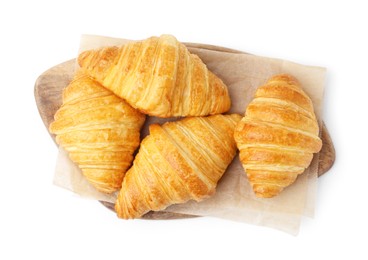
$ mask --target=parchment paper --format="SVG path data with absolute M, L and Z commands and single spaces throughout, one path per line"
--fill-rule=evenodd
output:
M 255 197 L 237 155 L 218 184 L 216 194 L 210 198 L 199 203 L 193 201 L 168 207 L 166 211 L 203 216 L 211 216 L 275 228 L 295 235 L 298 233 L 302 216 L 313 217 L 315 197 L 317 188 L 318 154 L 316 154 L 309 168 L 300 176 L 294 184 L 288 187 L 279 195 L 271 199 L 261 199 Z M 286 73 L 294 75 L 302 84 L 303 89 L 312 99 L 317 117 L 321 127 L 322 104 L 326 68 L 311 66 L 306 66 L 283 60 L 257 56 L 250 54 L 211 50 L 188 46 L 190 52 L 196 54 L 202 59 L 209 69 L 222 79 L 228 87 L 232 102 L 230 113 L 238 113 L 244 116 L 245 108 L 252 99 L 257 88 L 266 82 L 268 78 L 275 74 Z M 55 171 L 54 184 L 66 188 L 84 197 L 115 203 L 116 194 L 108 195 L 96 191 L 86 180 L 82 175 L 78 167 L 71 162 L 66 152 L 60 148 Z M 121 45 L 126 43 L 130 40 L 88 35 L 82 35 L 80 45 L 80 52 L 89 49 L 112 45 Z M 148 133 L 148 126 L 153 123 L 177 120 L 177 118 L 165 119 L 148 116 L 141 133 L 142 140 Z

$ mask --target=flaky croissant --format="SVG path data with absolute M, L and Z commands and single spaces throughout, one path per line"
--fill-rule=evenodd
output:
M 235 130 L 234 136 L 238 147 L 240 151 L 240 160 L 257 197 L 272 197 L 278 194 L 286 187 L 293 183 L 299 174 L 303 173 L 305 169 L 309 166 L 313 157 L 313 153 L 319 152 L 322 146 L 322 142 L 318 135 L 320 130 L 315 116 L 312 102 L 302 89 L 299 82 L 293 77 L 289 75 L 278 75 L 273 77 L 263 86 L 259 87 L 255 94 L 255 97 L 246 109 L 245 117 L 240 121 Z
M 98 190 L 102 192 L 109 193 L 113 192 L 119 189 L 126 171 L 130 166 L 133 160 L 133 154 L 140 142 L 140 129 L 144 122 L 145 116 L 108 90 L 103 87 L 88 76 L 78 73 L 72 81 L 63 92 L 63 102 L 61 107 L 56 113 L 54 117 L 55 121 L 50 124 L 49 128 L 51 133 L 56 134 L 56 142 L 64 148 L 68 153 L 72 161 L 77 164 L 88 181 Z
M 150 135 L 143 140 L 132 166 L 125 176 L 115 207 L 117 213 L 120 218 L 138 218 L 150 210 L 159 211 L 172 204 L 182 203 L 191 199 L 200 201 L 214 193 L 217 183 L 236 154 L 236 146 L 233 136 L 234 128 L 242 116 L 235 114 L 230 115 L 217 115 L 206 117 L 193 117 L 174 122 L 165 123 L 161 126 L 157 124 L 150 125 Z
M 132 106 L 149 115 L 160 117 L 189 116 L 202 116 L 222 113 L 228 111 L 230 107 L 230 99 L 226 85 L 208 69 L 198 56 L 190 53 L 187 48 L 171 35 L 163 35 L 159 37 L 152 37 L 142 41 L 131 42 L 121 47 L 107 47 L 95 50 L 86 51 L 80 54 L 78 58 L 79 65 L 91 76 L 103 85 L 125 100 Z

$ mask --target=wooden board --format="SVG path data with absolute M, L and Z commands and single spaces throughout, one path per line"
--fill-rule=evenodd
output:
M 49 125 L 53 120 L 54 114 L 61 105 L 62 101 L 62 90 L 68 85 L 72 78 L 74 73 L 75 60 L 73 59 L 60 64 L 53 67 L 41 74 L 36 81 L 34 89 L 35 99 L 40 115 L 45 126 L 48 130 Z M 322 135 L 323 146 L 319 156 L 319 164 L 318 175 L 320 176 L 327 172 L 332 166 L 335 160 L 335 151 L 332 140 L 324 123 L 323 122 Z M 193 217 L 194 216 L 167 212 L 161 211 L 163 212 L 149 212 L 142 218 L 149 219 L 173 219 L 189 217 Z M 240 53 L 239 51 L 216 46 L 191 43 L 185 43 L 188 47 L 205 49 L 235 53 Z M 105 206 L 110 209 L 114 210 L 112 203 L 100 202 Z M 53 140 L 55 141 L 55 135 L 50 134 Z

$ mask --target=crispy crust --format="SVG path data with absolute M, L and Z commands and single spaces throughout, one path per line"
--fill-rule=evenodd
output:
M 240 159 L 255 193 L 259 197 L 264 197 L 269 198 L 277 195 L 286 187 L 293 183 L 299 174 L 303 173 L 310 163 L 313 157 L 313 153 L 319 152 L 322 146 L 322 142 L 318 135 L 319 131 L 318 125 L 310 98 L 305 94 L 297 80 L 289 75 L 284 74 L 274 76 L 264 85 L 259 88 L 256 92 L 254 100 L 248 105 L 245 117 L 240 121 L 235 130 L 234 137 L 240 152 Z

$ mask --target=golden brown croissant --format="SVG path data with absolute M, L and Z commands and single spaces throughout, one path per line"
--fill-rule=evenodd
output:
M 288 186 L 294 182 L 298 174 L 302 174 L 309 165 L 313 157 L 313 153 L 319 152 L 322 146 L 322 142 L 318 135 L 319 129 L 311 100 L 303 91 L 298 81 L 293 77 L 289 75 L 278 75 L 273 77 L 263 86 L 259 87 L 252 102 L 248 106 L 246 110 L 245 117 L 240 121 L 235 130 L 234 136 L 238 147 L 240 151 L 240 160 L 257 197 L 272 197 L 280 193 L 284 187 Z
M 151 210 L 161 210 L 172 204 L 182 203 L 192 199 L 200 201 L 214 193 L 217 183 L 236 154 L 236 146 L 233 136 L 234 128 L 241 118 L 241 115 L 234 114 L 230 115 L 217 115 L 206 117 L 196 117 L 186 118 L 180 121 L 166 123 L 161 126 L 156 124 L 150 126 L 150 135 L 143 140 L 132 166 L 125 176 L 115 207 L 119 218 L 137 218 Z
M 152 37 L 145 40 L 129 43 L 121 47 L 107 47 L 95 50 L 86 51 L 80 54 L 78 60 L 80 66 L 90 75 L 104 86 L 123 98 L 132 106 L 147 114 L 159 117 L 188 116 L 202 116 L 222 113 L 228 111 L 230 107 L 230 100 L 227 88 L 220 78 L 211 73 L 197 55 L 189 53 L 186 47 L 170 35 L 163 35 L 159 37 Z
M 55 121 L 51 123 L 49 128 L 52 133 L 56 134 L 56 142 L 62 146 L 69 154 L 70 158 L 77 164 L 87 179 L 94 187 L 100 191 L 108 193 L 114 192 L 121 187 L 121 183 L 126 171 L 130 166 L 133 159 L 133 153 L 139 145 L 140 139 L 140 129 L 144 122 L 145 116 L 108 90 L 106 89 L 86 75 L 77 74 L 75 78 L 63 92 L 63 104 L 54 116 Z

